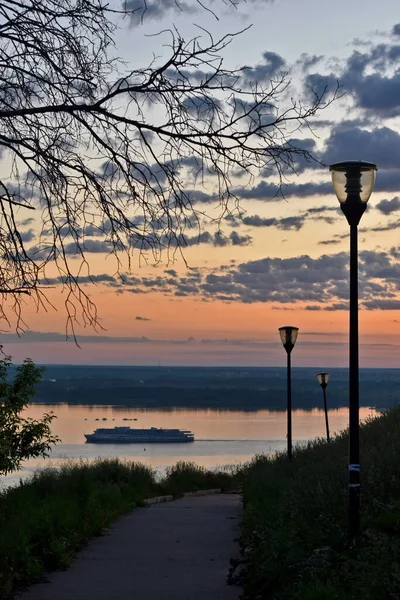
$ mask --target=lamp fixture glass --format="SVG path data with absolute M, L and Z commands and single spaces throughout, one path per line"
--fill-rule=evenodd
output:
M 295 345 L 298 335 L 299 328 L 291 326 L 285 326 L 279 328 L 279 332 L 282 343 L 285 348 L 288 345 L 292 347 Z
M 377 168 L 377 164 L 361 161 L 347 161 L 333 164 L 329 167 L 332 175 L 332 181 L 335 193 L 340 203 L 343 204 L 349 199 L 353 198 L 360 201 L 366 205 L 371 195 L 375 181 Z
M 317 374 L 317 378 L 320 385 L 327 385 L 330 377 L 330 373 L 326 372 L 322 372 Z

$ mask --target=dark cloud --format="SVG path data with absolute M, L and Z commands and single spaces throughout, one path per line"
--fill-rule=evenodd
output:
M 311 90 L 320 94 L 326 88 L 331 90 L 335 88 L 339 79 L 343 91 L 351 95 L 357 107 L 362 109 L 368 115 L 386 117 L 397 117 L 400 113 L 400 46 L 397 42 L 390 44 L 380 43 L 369 45 L 365 52 L 355 49 L 337 72 L 328 74 L 311 73 L 306 78 L 306 88 L 312 97 Z M 392 33 L 397 37 L 398 25 L 393 28 Z
M 396 131 L 387 127 L 382 127 L 376 128 L 371 131 L 357 127 L 340 124 L 331 130 L 330 135 L 325 143 L 325 150 L 321 157 L 322 162 L 328 165 L 343 160 L 343 157 L 361 157 L 365 160 L 376 163 L 381 170 L 399 170 L 399 162 L 396 157 L 400 154 L 400 134 Z M 377 185 L 382 177 L 380 172 L 377 177 Z
M 246 216 L 242 218 L 242 223 L 249 226 L 256 227 L 275 227 L 282 230 L 294 230 L 298 231 L 303 227 L 305 219 L 305 215 L 294 216 L 282 218 L 264 218 L 257 215 L 253 215 L 251 216 Z
M 296 63 L 301 68 L 303 72 L 307 72 L 310 68 L 314 67 L 323 60 L 324 56 L 322 55 L 310 55 L 306 53 L 302 53 Z
M 289 174 L 300 174 L 307 170 L 320 169 L 321 165 L 318 160 L 318 154 L 316 148 L 317 147 L 316 140 L 312 138 L 289 138 L 282 147 L 282 149 L 287 151 L 287 163 L 281 165 L 282 173 Z M 261 170 L 260 175 L 263 177 L 269 177 L 271 174 L 271 167 L 269 166 Z
M 196 272 L 195 276 L 190 272 L 183 276 L 169 277 L 135 277 L 131 284 L 127 281 L 125 286 L 135 290 L 160 291 L 167 296 L 178 297 L 195 297 L 206 301 L 215 300 L 244 303 L 267 302 L 276 307 L 292 306 L 301 303 L 306 305 L 308 310 L 347 310 L 349 294 L 349 261 L 347 251 L 315 258 L 305 255 L 288 258 L 267 258 L 235 264 L 227 264 L 213 271 L 205 269 L 201 272 Z M 379 308 L 386 310 L 392 309 L 398 299 L 400 291 L 400 263 L 397 249 L 393 248 L 390 252 L 365 251 L 359 252 L 359 272 L 360 306 L 370 309 L 379 304 Z
M 83 232 L 86 237 L 96 237 L 100 236 L 109 231 L 110 224 L 105 224 L 97 226 L 98 225 L 91 224 L 87 224 L 89 225 L 86 225 Z
M 375 309 L 384 310 L 400 310 L 400 300 L 379 299 L 377 300 L 373 300 L 367 301 L 363 303 L 367 310 L 377 310 Z
M 193 14 L 194 12 L 198 12 L 199 9 L 193 1 L 192 2 L 171 0 L 125 0 L 124 6 L 127 11 L 132 11 L 131 20 L 131 24 L 134 26 L 140 25 L 143 21 L 161 20 L 166 15 L 179 13 L 184 11 L 188 14 Z
M 253 101 L 249 101 L 239 97 L 235 96 L 231 101 L 237 114 L 244 118 L 243 120 L 247 121 L 249 127 L 253 132 L 260 128 L 266 129 L 276 121 L 276 107 L 272 104 L 267 102 Z
M 76 279 L 77 283 L 81 284 L 94 283 L 108 283 L 118 285 L 122 282 L 120 279 L 107 274 L 101 274 L 97 275 L 78 276 Z M 40 285 L 50 286 L 67 283 L 68 279 L 64 276 L 60 276 L 52 278 L 45 278 L 40 281 Z
M 399 23 L 395 25 L 394 26 L 392 29 L 392 35 L 395 36 L 400 36 L 400 23 Z
M 311 182 L 298 184 L 294 183 L 284 184 L 281 189 L 275 184 L 262 180 L 255 186 L 251 188 L 245 187 L 239 187 L 234 189 L 235 195 L 242 199 L 250 199 L 268 201 L 278 201 L 285 197 L 306 197 L 318 195 L 332 195 L 333 191 L 332 184 L 329 180 L 321 183 L 313 183 Z
M 140 321 L 152 321 L 152 319 L 141 316 L 137 316 L 136 315 L 135 320 Z
M 221 109 L 222 103 L 217 98 L 213 98 L 202 96 L 197 96 L 193 95 L 185 99 L 182 103 L 186 110 L 190 113 L 195 115 L 198 119 L 203 120 L 213 121 L 218 114 L 220 107 Z M 195 159 L 195 157 L 187 157 L 190 158 Z
M 232 231 L 229 237 L 230 241 L 230 243 L 234 246 L 246 246 L 251 244 L 252 242 L 252 238 L 248 235 L 239 235 L 236 231 Z
M 332 239 L 328 240 L 322 240 L 317 243 L 320 245 L 335 245 L 341 243 L 340 240 L 336 239 Z
M 124 337 L 101 335 L 78 335 L 74 338 L 58 332 L 40 332 L 28 330 L 19 335 L 17 334 L 5 333 L 1 335 L 5 343 L 25 343 L 68 342 L 75 343 L 75 339 L 79 344 L 88 343 L 119 343 L 140 344 L 147 343 L 186 344 L 191 343 L 190 338 L 181 340 L 177 339 L 161 340 L 149 338 L 145 336 L 137 337 L 128 336 Z
M 19 226 L 26 226 L 30 225 L 35 222 L 35 219 L 31 217 L 29 218 L 27 218 L 19 222 L 18 223 Z
M 380 232 L 389 231 L 400 228 L 400 219 L 396 221 L 392 221 L 384 225 L 378 225 L 373 227 L 369 227 L 361 228 L 358 230 L 362 233 L 369 232 Z
M 178 236 L 177 240 L 183 247 L 188 246 L 192 246 L 200 244 L 209 244 L 217 247 L 221 247 L 230 245 L 237 246 L 246 246 L 252 244 L 252 238 L 248 235 L 239 235 L 236 231 L 232 231 L 229 236 L 224 235 L 222 231 L 217 231 L 212 234 L 206 231 L 198 235 L 190 237 L 186 235 Z
M 149 21 L 159 21 L 163 19 L 167 16 L 176 16 L 182 14 L 186 14 L 191 15 L 203 12 L 206 14 L 212 12 L 215 16 L 218 9 L 227 11 L 227 8 L 231 8 L 233 14 L 238 13 L 233 9 L 244 7 L 249 3 L 262 5 L 268 2 L 273 2 L 273 0 L 235 0 L 235 2 L 228 3 L 224 0 L 220 0 L 219 5 L 213 0 L 125 0 L 124 7 L 127 11 L 132 11 L 131 20 L 131 25 L 136 26 Z
M 70 255 L 76 255 L 81 254 L 80 246 L 81 248 L 84 253 L 110 253 L 112 250 L 112 246 L 109 242 L 97 240 L 88 239 L 83 242 L 79 246 L 76 242 L 72 242 L 68 244 L 64 247 L 65 254 Z
M 314 215 L 314 214 L 318 215 L 322 213 L 331 212 L 333 212 L 342 214 L 339 206 L 332 206 L 322 205 L 324 206 L 320 206 L 309 208 L 307 209 L 307 213 L 310 215 Z
M 24 242 L 24 243 L 32 241 L 36 236 L 33 230 L 31 229 L 27 231 L 21 231 L 19 232 L 22 242 Z
M 392 213 L 393 212 L 400 210 L 400 198 L 397 196 L 390 200 L 384 199 L 379 202 L 376 206 L 377 209 L 382 213 L 386 215 L 388 215 Z
M 306 198 L 314 196 L 327 196 L 334 197 L 333 187 L 328 174 L 324 182 L 291 183 L 283 184 L 280 189 L 277 185 L 263 180 L 253 187 L 237 187 L 233 191 L 239 199 L 246 199 L 261 200 L 265 202 L 274 202 L 287 198 L 295 197 L 300 198 Z M 385 163 L 385 157 L 381 155 L 381 162 L 379 162 L 379 157 L 374 150 L 375 161 L 369 156 L 367 150 L 364 154 L 363 149 L 362 142 L 352 150 L 351 136 L 348 137 L 350 150 L 346 150 L 346 145 L 342 139 L 340 143 L 342 149 L 340 154 L 332 145 L 333 153 L 332 159 L 327 161 L 327 165 L 333 163 L 337 160 L 342 160 L 344 156 L 362 156 L 367 160 L 372 160 L 372 162 L 377 162 L 379 170 L 377 174 L 374 192 L 389 192 L 400 193 L 400 169 L 395 170 L 393 166 L 385 169 L 380 166 Z M 337 202 L 333 206 L 332 211 L 341 211 Z M 391 164 L 394 165 L 394 158 L 391 158 Z M 373 202 L 373 197 L 370 201 L 371 206 Z
M 248 84 L 255 84 L 260 83 L 264 84 L 284 72 L 286 68 L 285 60 L 279 55 L 273 52 L 265 51 L 262 56 L 263 62 L 253 67 L 244 67 L 243 76 L 243 80 Z

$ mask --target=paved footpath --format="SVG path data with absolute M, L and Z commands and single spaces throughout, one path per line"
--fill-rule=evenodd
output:
M 119 519 L 111 526 L 106 535 L 94 539 L 90 545 L 79 553 L 68 570 L 51 573 L 47 576 L 48 582 L 35 585 L 20 595 L 17 600 L 234 600 L 238 600 L 241 591 L 238 587 L 227 585 L 230 558 L 238 556 L 238 546 L 234 539 L 238 537 L 241 512 L 240 496 L 236 494 L 217 494 L 197 497 L 189 496 L 173 501 L 138 509 Z

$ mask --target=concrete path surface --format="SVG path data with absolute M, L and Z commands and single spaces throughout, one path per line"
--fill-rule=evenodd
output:
M 80 552 L 68 570 L 49 574 L 46 578 L 48 582 L 35 585 L 18 596 L 18 600 L 206 600 L 238 600 L 241 589 L 227 584 L 230 557 L 238 557 L 238 546 L 234 540 L 239 534 L 240 514 L 240 496 L 236 494 L 216 494 L 206 496 L 188 497 L 135 510 L 128 515 L 120 518 L 111 526 L 106 535 L 94 539 L 89 546 Z

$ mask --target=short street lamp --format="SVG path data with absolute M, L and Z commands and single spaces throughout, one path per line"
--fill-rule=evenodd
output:
M 350 226 L 350 313 L 349 348 L 349 534 L 352 539 L 358 534 L 360 523 L 360 475 L 359 452 L 359 370 L 358 335 L 358 224 L 365 210 L 374 186 L 377 168 L 376 164 L 360 161 L 350 161 L 332 164 L 330 168 L 334 190 L 339 201 L 341 208 Z
M 292 460 L 292 424 L 291 391 L 291 351 L 293 350 L 298 334 L 299 329 L 297 327 L 289 326 L 279 327 L 279 332 L 282 343 L 287 353 L 287 454 L 289 459 Z
M 324 403 L 325 418 L 326 430 L 327 441 L 330 442 L 329 426 L 328 421 L 328 416 L 326 396 L 326 388 L 329 380 L 330 374 L 331 373 L 326 372 L 322 372 L 317 374 L 317 378 L 320 385 L 323 391 Z

